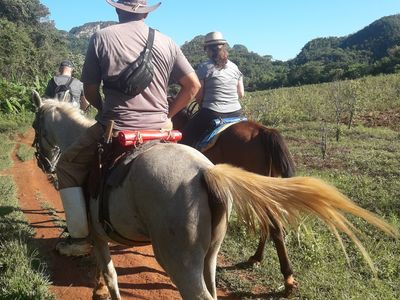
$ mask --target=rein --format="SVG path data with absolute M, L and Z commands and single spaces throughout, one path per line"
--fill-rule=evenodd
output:
M 198 112 L 200 108 L 200 107 L 198 103 L 199 102 L 193 101 L 188 106 L 186 110 L 186 114 L 189 120 L 193 118 Z
M 49 174 L 54 175 L 56 170 L 56 166 L 61 155 L 61 151 L 59 146 L 55 145 L 49 141 L 46 130 L 43 129 L 43 115 L 40 109 L 35 113 L 35 119 L 32 125 L 35 131 L 35 137 L 32 146 L 36 148 L 35 155 L 38 165 L 42 171 Z M 43 150 L 42 139 L 51 147 L 51 152 L 55 152 L 55 154 L 51 160 L 43 153 L 42 148 Z

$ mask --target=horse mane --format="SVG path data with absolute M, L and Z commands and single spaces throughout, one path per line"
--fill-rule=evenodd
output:
M 88 118 L 82 114 L 79 108 L 74 107 L 71 103 L 67 102 L 62 102 L 58 100 L 51 99 L 47 99 L 43 101 L 43 105 L 41 106 L 41 110 L 44 112 L 50 112 L 54 113 L 54 112 L 58 111 L 64 114 L 68 117 L 70 118 L 78 124 L 84 127 L 89 127 L 95 123 L 95 120 L 93 119 Z

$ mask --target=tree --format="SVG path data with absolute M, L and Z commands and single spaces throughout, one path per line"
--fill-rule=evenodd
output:
M 22 27 L 3 19 L 2 21 L 0 18 L 0 26 L 2 29 L 0 32 L 0 73 L 1 77 L 9 79 L 18 78 L 25 78 L 30 75 L 29 67 L 34 59 L 34 57 L 36 50 L 31 40 L 28 32 Z
M 0 73 L 3 78 L 12 81 L 24 81 L 31 82 L 35 81 L 37 77 L 45 81 L 54 73 L 55 68 L 61 60 L 70 56 L 67 46 L 67 42 L 62 33 L 55 28 L 53 23 L 42 19 L 48 15 L 48 9 L 37 0 L 0 0 Z
M 41 22 L 41 20 L 49 15 L 49 11 L 47 7 L 41 4 L 39 0 L 0 0 L 0 18 L 5 18 L 11 22 L 20 23 L 31 25 L 35 25 Z
M 323 63 L 319 62 L 309 62 L 309 63 L 295 67 L 289 72 L 288 80 L 290 85 L 295 85 L 312 84 L 319 83 L 321 79 L 322 75 L 324 71 L 324 67 Z

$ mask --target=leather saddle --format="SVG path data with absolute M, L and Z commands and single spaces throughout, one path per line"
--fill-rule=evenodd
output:
M 106 139 L 98 144 L 98 152 L 97 159 L 90 172 L 87 183 L 84 187 L 85 199 L 98 198 L 99 202 L 98 219 L 107 235 L 113 240 L 121 244 L 132 246 L 140 244 L 147 244 L 150 242 L 142 242 L 134 241 L 124 237 L 114 229 L 111 223 L 108 207 L 109 197 L 110 191 L 122 183 L 129 171 L 132 163 L 136 159 L 143 153 L 159 143 L 177 142 L 182 138 L 182 134 L 176 130 L 167 131 L 147 130 L 139 131 L 120 131 L 112 138 L 108 141 Z

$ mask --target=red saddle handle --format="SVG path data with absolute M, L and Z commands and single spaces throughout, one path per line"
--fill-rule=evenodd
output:
M 143 143 L 147 141 L 156 140 L 160 140 L 172 142 L 179 142 L 182 138 L 182 133 L 177 130 L 164 131 L 156 130 L 139 130 L 135 131 L 123 130 L 118 132 L 118 140 L 121 145 L 126 146 L 131 146 Z

